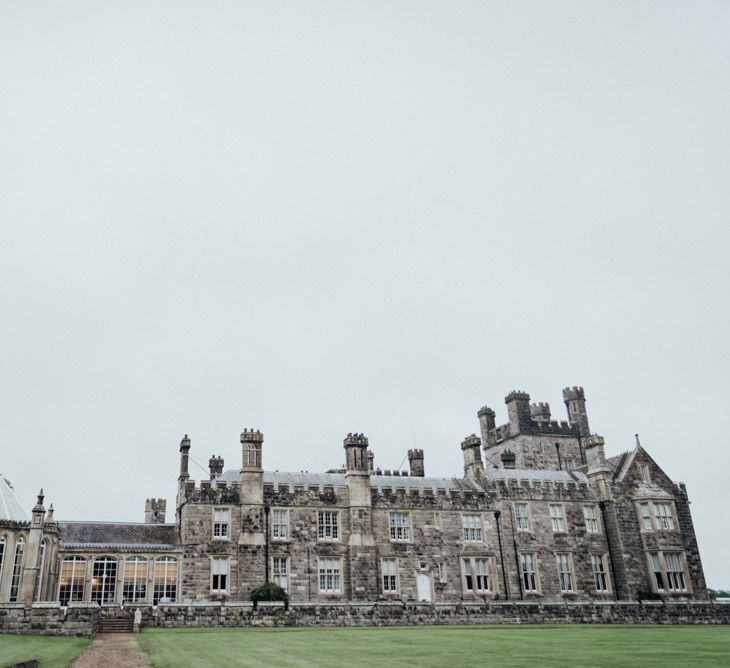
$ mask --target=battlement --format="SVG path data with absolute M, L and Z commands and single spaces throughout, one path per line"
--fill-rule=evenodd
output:
M 529 402 L 530 398 L 529 394 L 523 391 L 514 390 L 505 397 L 505 403 L 508 404 L 514 401 L 525 401 Z
M 461 450 L 466 450 L 470 448 L 479 447 L 481 446 L 481 439 L 475 434 L 471 434 L 473 435 L 468 436 L 462 441 L 461 446 Z
M 145 524 L 152 524 L 165 523 L 166 505 L 166 499 L 158 498 L 148 498 L 145 502 Z
M 367 447 L 368 445 L 368 438 L 361 433 L 360 434 L 354 433 L 349 433 L 344 440 L 344 447 L 352 446 Z
M 244 429 L 240 436 L 240 443 L 262 443 L 264 439 L 263 434 L 257 429 Z
M 215 504 L 224 503 L 232 503 L 237 504 L 241 502 L 240 494 L 241 488 L 241 484 L 237 481 L 234 482 L 223 480 L 212 481 L 206 480 L 200 481 L 187 481 L 184 486 L 183 491 L 184 502 L 195 503 Z
M 478 412 L 477 415 L 479 418 L 486 417 L 490 417 L 494 418 L 496 414 L 494 410 L 487 406 L 483 406 Z
M 585 400 L 585 395 L 583 387 L 575 386 L 571 387 L 564 388 L 562 392 L 564 401 L 579 400 Z
M 549 404 L 545 402 L 538 402 L 530 405 L 530 410 L 532 418 L 538 421 L 550 421 L 551 413 Z

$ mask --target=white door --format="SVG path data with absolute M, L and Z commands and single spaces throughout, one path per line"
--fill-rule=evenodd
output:
M 432 602 L 431 579 L 430 574 L 423 573 L 417 573 L 417 590 L 418 600 L 421 601 Z

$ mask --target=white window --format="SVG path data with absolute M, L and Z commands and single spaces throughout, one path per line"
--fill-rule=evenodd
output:
M 339 540 L 339 511 L 318 511 L 318 538 L 321 540 Z
M 288 577 L 289 573 L 288 566 L 288 558 L 284 557 L 274 557 L 272 560 L 272 581 L 277 584 L 286 591 L 288 591 Z
M 41 544 L 40 547 L 38 559 L 38 570 L 36 579 L 34 601 L 40 601 L 42 594 L 43 577 L 45 566 L 45 561 L 47 545 L 47 541 L 44 540 Z
M 572 562 L 570 554 L 564 553 L 557 553 L 556 558 L 557 567 L 559 578 L 559 583 L 561 592 L 571 592 L 574 590 L 573 581 Z
M 682 592 L 687 591 L 684 563 L 684 556 L 682 552 L 649 553 L 652 570 L 654 575 L 654 583 L 657 591 L 662 591 L 666 590 L 674 592 Z
M 523 588 L 525 592 L 538 592 L 538 583 L 536 569 L 536 559 L 534 554 L 519 554 L 520 568 Z
M 163 557 L 156 560 L 154 566 L 153 605 L 161 603 L 170 603 L 176 601 L 177 569 L 177 559 L 173 557 Z
M 666 570 L 668 589 L 671 591 L 686 591 L 686 586 L 683 559 L 682 553 L 670 552 L 665 552 L 664 555 Z
M 211 586 L 211 591 L 214 593 L 219 593 L 226 592 L 228 588 L 229 562 L 228 557 L 213 557 L 211 563 L 211 571 L 212 575 Z
M 462 560 L 462 567 L 464 579 L 464 590 L 468 592 L 483 593 L 493 593 L 495 581 L 495 562 L 493 558 L 487 557 L 464 557 Z
M 229 538 L 230 514 L 230 509 L 224 508 L 215 508 L 213 511 L 213 538 L 226 540 Z
M 84 596 L 86 562 L 86 558 L 75 556 L 64 558 L 62 563 L 59 582 L 59 601 L 62 606 L 66 606 L 69 602 L 82 601 Z
M 13 603 L 17 601 L 21 577 L 22 571 L 22 562 L 24 550 L 24 537 L 19 537 L 16 543 L 15 556 L 13 565 L 13 569 L 11 577 L 11 583 L 9 601 Z
M 598 592 L 608 592 L 608 584 L 606 563 L 606 559 L 605 555 L 599 555 L 591 554 L 591 564 L 593 576 L 594 577 L 595 589 Z
M 552 529 L 554 533 L 560 533 L 565 532 L 565 527 L 564 508 L 562 504 L 549 504 L 549 510 Z
M 643 502 L 639 504 L 641 520 L 642 530 L 649 531 L 653 530 L 653 526 L 650 506 L 648 502 Z
M 288 527 L 289 521 L 289 513 L 288 509 L 273 509 L 271 513 L 271 520 L 272 524 L 271 529 L 271 535 L 274 540 L 287 540 L 289 533 Z
M 94 560 L 93 564 L 92 573 L 91 601 L 101 604 L 107 604 L 114 603 L 116 591 L 117 567 L 117 560 L 113 557 L 101 557 Z
M 598 520 L 596 506 L 594 505 L 583 505 L 583 511 L 586 529 L 587 533 L 598 533 Z
M 341 593 L 341 563 L 339 559 L 319 559 L 319 589 L 321 593 Z
M 529 510 L 529 505 L 525 502 L 516 502 L 514 505 L 516 528 L 519 531 L 530 531 Z
M 482 525 L 481 516 L 476 514 L 462 514 L 462 524 L 464 541 L 482 541 Z
M 650 482 L 650 474 L 648 465 L 644 464 L 639 464 L 639 474 L 642 481 L 646 482 Z
M 146 600 L 147 587 L 148 565 L 147 559 L 140 557 L 132 557 L 125 559 L 123 573 L 122 599 L 123 603 L 132 602 L 142 602 Z
M 674 530 L 674 522 L 672 508 L 672 504 L 665 502 L 654 502 L 653 504 L 657 530 Z
M 390 539 L 393 541 L 411 541 L 411 536 L 410 517 L 409 513 L 399 512 L 389 512 L 389 519 Z
M 382 581 L 382 588 L 384 593 L 397 593 L 398 589 L 398 576 L 397 559 L 382 559 L 381 563 Z

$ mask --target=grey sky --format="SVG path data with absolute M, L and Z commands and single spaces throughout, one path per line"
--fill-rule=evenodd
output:
M 240 465 L 238 434 L 246 426 L 265 432 L 266 468 L 316 471 L 341 464 L 343 435 L 364 430 L 382 467 L 397 468 L 413 438 L 425 450 L 427 474 L 461 473 L 460 440 L 478 428 L 476 410 L 487 403 L 505 420 L 504 395 L 524 388 L 562 417 L 561 387 L 585 386 L 592 429 L 606 437 L 609 455 L 633 447 L 634 431 L 672 478 L 686 481 L 709 585 L 728 587 L 727 419 L 730 391 L 727 249 L 730 241 L 730 4 L 723 2 L 207 2 L 31 3 L 0 1 L 0 403 L 0 467 L 28 508 L 42 485 L 61 519 L 141 520 L 145 496 L 174 497 L 180 437 L 189 432 L 198 461 L 220 453 L 230 469 Z

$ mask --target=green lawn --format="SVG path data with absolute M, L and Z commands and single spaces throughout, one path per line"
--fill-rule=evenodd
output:
M 418 667 L 519 666 L 541 667 L 588 666 L 730 666 L 730 626 L 684 626 L 546 625 L 541 626 L 421 627 L 332 629 L 324 628 L 274 629 L 147 629 L 140 634 L 139 640 L 156 668 L 171 668 L 236 666 L 258 668 L 265 666 L 296 667 L 376 666 L 380 668 Z
M 71 637 L 60 637 L 0 634 L 0 668 L 4 668 L 19 662 L 37 659 L 43 668 L 65 668 L 87 648 L 91 641 L 87 639 Z

